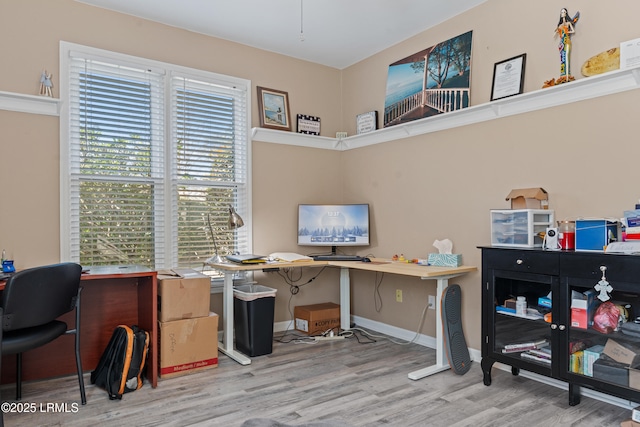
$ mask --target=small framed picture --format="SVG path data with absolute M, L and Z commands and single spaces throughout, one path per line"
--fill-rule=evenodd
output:
M 281 130 L 291 131 L 290 115 L 288 93 L 283 91 L 261 87 L 257 86 L 257 90 L 259 114 L 260 118 L 260 126 L 266 128 Z
M 494 67 L 493 79 L 491 95 L 491 101 L 504 98 L 523 93 L 526 58 L 526 54 L 522 54 L 515 57 L 496 63 Z
M 372 111 L 358 115 L 357 114 L 356 122 L 357 130 L 357 134 L 361 134 L 373 131 L 378 129 L 378 111 Z
M 320 135 L 320 118 L 313 116 L 297 114 L 297 133 L 300 133 L 314 135 Z

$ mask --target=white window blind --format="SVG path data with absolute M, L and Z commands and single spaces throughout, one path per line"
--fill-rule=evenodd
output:
M 239 211 L 246 211 L 247 146 L 235 141 L 247 139 L 245 119 L 247 113 L 246 96 L 245 92 L 232 87 L 224 87 L 180 76 L 174 76 L 171 81 L 172 107 L 172 151 L 175 164 L 172 184 L 177 194 L 178 242 L 178 259 L 180 264 L 189 264 L 203 254 L 209 256 L 213 254 L 212 248 L 213 238 L 220 254 L 233 253 L 240 247 L 247 247 L 246 234 L 241 230 L 235 231 L 228 228 L 229 206 L 239 207 Z
M 245 220 L 249 220 L 248 155 L 248 82 L 231 83 L 216 74 L 197 72 L 195 77 L 185 73 L 183 68 L 114 54 L 112 56 L 68 49 L 68 120 L 61 120 L 61 128 L 68 122 L 67 136 L 68 170 L 62 167 L 63 181 L 69 184 L 64 190 L 62 218 L 69 223 L 68 252 L 62 256 L 85 265 L 138 264 L 156 268 L 188 267 L 201 268 L 204 260 L 213 255 L 216 247 L 221 255 L 233 252 L 250 252 L 249 227 L 229 231 L 227 224 L 229 206 L 234 206 Z

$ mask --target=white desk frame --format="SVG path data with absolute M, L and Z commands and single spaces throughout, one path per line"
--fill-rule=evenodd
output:
M 234 348 L 233 339 L 234 335 L 233 322 L 234 315 L 233 276 L 240 271 L 260 271 L 264 269 L 282 268 L 334 266 L 340 268 L 340 301 L 341 329 L 349 331 L 351 318 L 350 309 L 351 298 L 350 283 L 350 270 L 362 270 L 418 277 L 423 280 L 437 280 L 436 297 L 436 364 L 407 374 L 409 379 L 416 380 L 450 369 L 444 355 L 444 340 L 442 324 L 441 307 L 442 296 L 448 284 L 449 279 L 477 270 L 475 267 L 464 266 L 458 267 L 437 267 L 403 263 L 397 263 L 375 259 L 370 263 L 335 261 L 317 261 L 285 263 L 243 265 L 230 263 L 218 264 L 211 266 L 224 273 L 223 300 L 223 337 L 218 347 L 220 351 L 244 366 L 251 363 L 251 359 Z

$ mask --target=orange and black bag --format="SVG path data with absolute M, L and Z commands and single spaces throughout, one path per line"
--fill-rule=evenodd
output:
M 143 375 L 148 353 L 149 341 L 149 333 L 135 326 L 118 325 L 115 329 L 107 346 L 104 351 L 96 368 L 91 374 L 91 383 L 107 390 L 110 400 L 121 399 L 123 394 L 137 390 L 143 385 Z

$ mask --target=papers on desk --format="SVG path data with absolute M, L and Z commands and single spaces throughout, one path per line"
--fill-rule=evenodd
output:
M 268 259 L 272 261 L 285 262 L 310 261 L 314 259 L 311 257 L 295 253 L 281 252 L 275 252 L 269 255 Z

